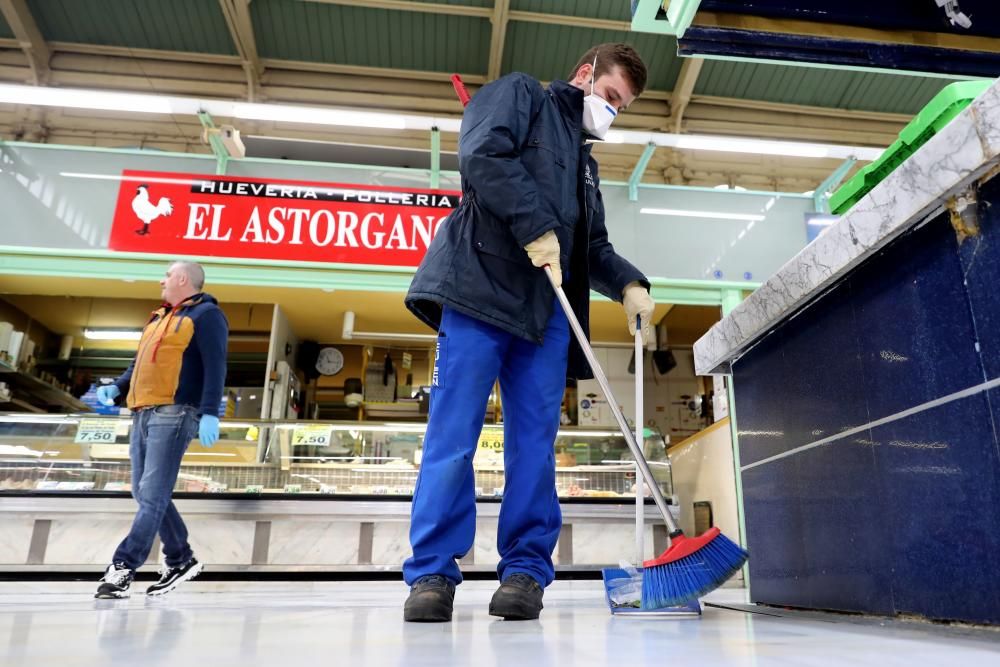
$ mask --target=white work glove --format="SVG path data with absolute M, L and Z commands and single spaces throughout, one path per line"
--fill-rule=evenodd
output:
M 643 345 L 648 344 L 651 328 L 651 320 L 655 305 L 646 288 L 637 281 L 632 281 L 623 290 L 623 305 L 627 315 L 629 332 L 634 337 L 636 330 L 636 320 L 637 314 L 641 319 Z
M 554 231 L 550 230 L 525 246 L 526 253 L 533 265 L 540 268 L 549 265 L 551 269 L 556 286 L 562 286 L 562 276 L 560 264 L 560 248 L 558 240 Z

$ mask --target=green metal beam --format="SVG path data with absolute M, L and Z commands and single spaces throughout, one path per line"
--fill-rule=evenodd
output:
M 853 166 L 857 163 L 857 159 L 852 157 L 847 159 L 832 172 L 830 176 L 821 183 L 814 192 L 813 197 L 815 210 L 820 213 L 829 213 L 829 194 L 835 190 Z
M 667 18 L 673 29 L 675 35 L 679 38 L 683 37 L 686 30 L 691 24 L 695 16 L 700 5 L 701 0 L 671 0 L 666 10 Z
M 97 147 L 54 144 L 42 144 L 27 142 L 8 142 L 2 142 L 4 147 L 9 149 L 54 150 L 111 154 L 164 157 L 191 159 L 216 160 L 215 156 L 196 153 L 184 153 L 146 149 Z M 370 171 L 374 168 L 368 164 L 343 163 L 246 157 L 247 158 L 229 158 L 229 160 L 250 164 L 269 164 L 287 166 L 313 167 L 325 169 L 333 168 L 363 171 Z M 426 173 L 426 170 L 404 167 L 378 166 L 378 172 L 405 173 L 409 174 Z M 458 176 L 459 171 L 441 170 L 441 175 Z
M 733 377 L 730 374 L 727 378 L 727 397 L 729 409 L 732 455 L 733 459 L 739 530 L 738 542 L 745 548 L 747 547 L 746 532 L 746 525 L 743 494 L 740 451 L 739 446 Z M 722 310 L 722 317 L 728 316 L 743 299 L 743 293 L 738 290 L 726 290 L 723 295 Z M 743 573 L 745 585 L 749 586 L 749 568 L 744 564 Z
M 800 193 L 760 190 L 720 190 L 713 187 L 695 186 L 683 186 L 655 183 L 640 183 L 636 186 L 641 190 L 659 190 L 701 192 L 742 196 L 751 195 L 756 195 L 794 199 L 812 199 L 812 195 L 804 195 Z M 609 180 L 601 179 L 601 186 L 628 187 L 628 181 Z
M 656 145 L 650 141 L 646 146 L 631 174 L 628 181 L 629 201 L 638 201 L 638 186 L 647 167 L 656 149 Z
M 217 284 L 367 291 L 380 292 L 406 292 L 411 281 L 413 269 L 313 262 L 276 262 L 261 260 L 209 257 L 191 257 L 206 268 L 212 282 Z M 9 275 L 132 281 L 157 281 L 162 277 L 165 265 L 173 256 L 147 253 L 129 253 L 106 250 L 70 250 L 0 246 L 0 276 Z
M 49 150 L 111 154 L 183 158 L 191 159 L 216 160 L 214 156 L 196 153 L 183 153 L 145 149 L 130 149 L 33 143 L 32 142 L 2 142 L 5 148 L 14 149 Z M 716 190 L 710 187 L 686 186 L 652 183 L 637 183 L 639 189 L 700 192 L 710 192 L 715 194 L 776 196 L 781 198 L 800 199 L 811 199 L 812 195 L 803 195 L 799 193 L 756 190 L 739 191 L 727 190 Z M 310 168 L 329 169 L 334 168 L 347 170 L 370 171 L 374 168 L 369 164 L 337 163 L 313 161 L 247 157 L 245 158 L 230 158 L 228 160 L 246 164 L 276 165 L 284 167 L 295 166 Z M 385 173 L 426 174 L 427 170 L 404 167 L 379 166 L 377 171 Z M 606 187 L 628 187 L 628 181 L 607 180 L 602 179 L 601 184 Z M 440 170 L 441 176 L 460 177 L 459 171 Z
M 662 0 L 640 0 L 632 18 L 631 27 L 632 32 L 641 32 L 674 35 L 680 38 L 691 24 L 700 4 L 700 0 L 670 0 L 666 2 Z M 665 17 L 661 13 L 662 8 L 666 3 Z
M 299 262 L 217 257 L 190 257 L 202 263 L 214 284 L 302 288 L 311 289 L 320 288 L 353 291 L 407 292 L 414 272 L 414 268 L 311 262 Z M 149 253 L 133 253 L 94 249 L 61 249 L 0 246 L 0 286 L 4 275 L 57 277 L 68 279 L 89 279 L 135 281 L 157 281 L 162 277 L 165 264 L 174 256 Z M 668 304 L 721 306 L 726 292 L 740 293 L 757 288 L 758 283 L 749 283 L 656 278 L 650 278 L 652 296 L 656 302 Z M 602 295 L 592 292 L 592 300 L 607 300 Z
M 230 157 L 228 152 L 222 143 L 220 136 L 213 130 L 217 129 L 212 118 L 207 112 L 199 111 L 198 117 L 203 127 L 207 132 L 208 141 L 216 158 L 217 163 L 216 170 L 216 175 L 224 175 L 226 172 L 228 161 Z
M 440 186 L 440 157 L 441 145 L 440 130 L 435 126 L 431 131 L 431 162 L 430 189 L 438 189 Z

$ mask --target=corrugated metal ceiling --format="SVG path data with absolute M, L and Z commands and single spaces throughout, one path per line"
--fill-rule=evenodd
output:
M 489 19 L 336 5 L 298 0 L 254 0 L 250 5 L 259 54 L 265 58 L 484 75 L 488 67 L 491 26 Z M 28 0 L 29 7 L 46 40 L 218 54 L 235 54 L 235 49 L 217 0 Z M 714 60 L 705 63 L 695 90 L 696 94 L 828 107 L 914 114 L 950 80 L 935 78 Z M 673 37 L 573 26 L 573 17 L 625 21 L 629 19 L 629 2 L 600 0 L 511 0 L 510 10 L 562 15 L 569 25 L 512 21 L 508 25 L 501 72 L 526 71 L 544 80 L 564 78 L 581 54 L 595 43 L 625 40 L 634 45 L 650 66 L 649 90 L 670 91 L 674 86 L 682 63 Z M 416 0 L 465 6 L 492 7 L 494 0 Z M 0 36 L 13 37 L 9 28 L 0 17 Z
M 44 38 L 50 41 L 60 41 L 154 49 L 222 54 L 235 54 L 235 50 L 218 2 L 202 0 L 86 0 L 27 0 L 30 10 Z
M 493 5 L 493 0 L 414 0 L 417 2 L 433 4 L 443 4 L 461 6 L 470 6 L 491 8 Z
M 604 42 L 624 41 L 633 44 L 651 70 L 647 89 L 668 90 L 672 88 L 681 66 L 681 59 L 676 56 L 676 41 L 671 37 L 626 32 L 522 22 L 513 22 L 508 25 L 502 71 L 506 73 L 513 71 L 525 71 L 543 80 L 564 79 L 583 53 L 593 45 Z
M 485 19 L 414 12 L 406 12 L 306 2 L 290 2 L 278 0 L 257 0 L 250 5 L 260 57 L 366 66 L 450 72 L 483 72 L 487 67 L 491 24 Z
M 938 78 L 744 62 L 710 60 L 705 63 L 695 89 L 696 94 L 815 106 L 901 113 L 914 113 L 920 109 L 951 80 Z
M 628 0 L 617 1 L 597 0 L 511 0 L 510 9 L 514 11 L 525 11 L 592 18 L 627 21 L 631 21 L 630 6 Z

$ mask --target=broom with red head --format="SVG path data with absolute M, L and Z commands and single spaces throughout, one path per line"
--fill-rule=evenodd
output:
M 641 607 L 645 609 L 656 609 L 684 604 L 717 588 L 743 567 L 748 557 L 746 551 L 723 535 L 716 527 L 697 537 L 687 537 L 677 525 L 669 511 L 666 502 L 640 447 L 634 437 L 604 374 L 562 288 L 555 283 L 550 269 L 547 265 L 544 269 L 556 293 L 559 302 L 597 380 L 658 508 L 668 528 L 671 543 L 668 549 L 658 557 L 644 562 Z M 637 321 L 637 332 L 642 332 L 641 322 Z
M 748 558 L 747 552 L 714 528 L 697 537 L 687 537 L 675 522 L 651 470 L 622 413 L 603 372 L 562 288 L 554 282 L 551 268 L 544 266 L 545 272 L 551 282 L 561 306 L 597 380 L 669 531 L 670 547 L 658 557 L 643 563 L 642 609 L 656 609 L 684 604 L 717 588 L 742 568 Z M 450 78 L 464 108 L 471 99 L 457 73 Z M 637 332 L 641 332 L 641 322 L 637 322 Z
M 642 609 L 655 609 L 683 604 L 717 588 L 743 567 L 748 557 L 747 552 L 723 535 L 716 527 L 697 537 L 687 537 L 677 525 L 669 511 L 666 502 L 640 447 L 634 437 L 604 374 L 562 288 L 554 283 L 550 268 L 546 266 L 545 271 L 551 282 L 561 306 L 597 380 L 669 531 L 670 546 L 660 557 L 643 562 Z M 642 329 L 641 322 L 637 320 L 637 337 Z

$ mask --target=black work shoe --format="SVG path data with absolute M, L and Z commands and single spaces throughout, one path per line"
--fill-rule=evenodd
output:
M 455 585 L 448 579 L 440 575 L 430 575 L 419 578 L 411 588 L 410 594 L 404 605 L 404 620 L 408 622 L 446 622 L 451 620 L 455 590 Z
M 123 563 L 113 563 L 107 568 L 94 598 L 103 599 L 121 599 L 130 597 L 130 587 L 135 573 Z
M 181 566 L 177 567 L 164 566 L 160 571 L 161 579 L 147 589 L 146 594 L 149 596 L 163 595 L 175 589 L 179 584 L 194 578 L 202 571 L 203 565 L 192 557 L 188 562 Z
M 534 578 L 529 575 L 521 573 L 516 573 L 506 577 L 493 596 L 489 606 L 489 615 L 501 617 L 505 620 L 526 620 L 537 619 L 542 608 L 543 589 Z

